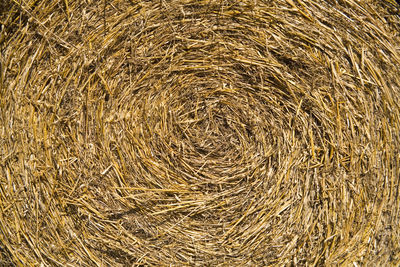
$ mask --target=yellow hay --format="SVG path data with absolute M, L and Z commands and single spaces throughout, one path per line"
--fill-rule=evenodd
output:
M 261 1 L 153 1 L 115 0 L 95 1 L 5 0 L 0 5 L 0 64 L 0 266 L 253 266 L 311 266 L 318 265 L 365 266 L 400 266 L 400 202 L 399 193 L 400 161 L 400 26 L 399 5 L 394 1 L 323 1 L 293 0 Z

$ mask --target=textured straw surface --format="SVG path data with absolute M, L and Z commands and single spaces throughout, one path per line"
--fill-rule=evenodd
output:
M 399 6 L 396 1 L 352 0 L 203 1 L 69 0 L 2 0 L 0 6 L 1 37 L 0 82 L 0 265 L 5 266 L 230 266 L 296 265 L 400 266 L 400 207 L 399 188 L 400 166 L 400 25 Z

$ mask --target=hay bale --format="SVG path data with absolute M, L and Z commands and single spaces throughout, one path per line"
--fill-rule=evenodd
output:
M 200 265 L 400 265 L 399 191 L 400 141 L 400 30 L 399 7 L 395 1 L 291 1 L 120 1 L 25 0 L 21 1 L 3 1 L 1 5 L 0 156 L 0 265 L 18 266 L 37 265 L 61 266 Z

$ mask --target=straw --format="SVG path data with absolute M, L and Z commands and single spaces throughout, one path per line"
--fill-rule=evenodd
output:
M 257 1 L 151 1 L 119 0 L 95 1 L 5 0 L 0 5 L 0 64 L 0 265 L 5 266 L 292 266 L 398 266 L 400 262 L 400 202 L 399 193 L 400 161 L 400 28 L 399 5 L 394 1 L 313 1 L 299 0 Z

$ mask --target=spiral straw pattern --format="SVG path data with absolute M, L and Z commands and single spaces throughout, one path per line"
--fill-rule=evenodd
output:
M 90 266 L 176 266 L 355 265 L 398 265 L 400 261 L 400 200 L 399 196 L 400 158 L 400 22 L 397 3 L 390 1 L 199 1 L 127 1 L 123 0 L 91 1 L 26 1 L 5 1 L 0 17 L 3 28 L 1 36 L 0 207 L 0 263 L 9 265 Z

